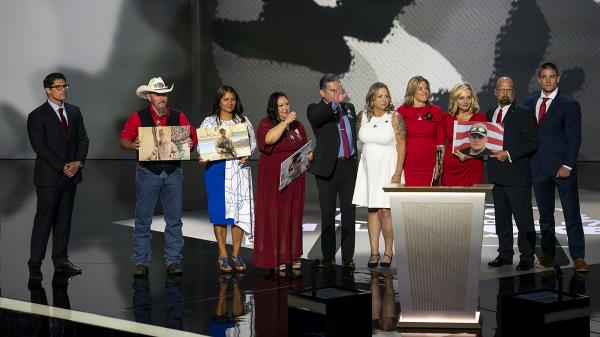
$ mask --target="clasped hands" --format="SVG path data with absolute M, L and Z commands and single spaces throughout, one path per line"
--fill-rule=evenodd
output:
M 69 177 L 70 178 L 76 175 L 79 170 L 81 166 L 81 162 L 79 161 L 76 161 L 72 162 L 67 162 L 63 168 L 63 173 Z

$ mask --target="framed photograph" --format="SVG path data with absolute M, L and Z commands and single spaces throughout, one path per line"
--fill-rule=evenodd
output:
M 138 153 L 138 157 L 140 161 L 167 161 L 190 160 L 190 149 L 188 145 L 190 139 L 189 126 L 161 126 L 159 127 L 138 127 L 138 135 L 140 143 L 140 147 Z
M 238 123 L 236 124 L 229 124 L 216 127 L 202 128 L 197 128 L 199 154 L 201 159 L 210 161 L 221 160 L 250 156 L 251 152 L 250 145 L 250 141 L 247 127 L 245 123 Z
M 454 127 L 453 144 L 452 149 L 453 153 L 458 152 L 474 157 L 486 157 L 490 155 L 495 151 L 501 151 L 503 147 L 503 143 L 504 129 L 502 124 L 487 122 L 472 122 L 454 121 Z
M 280 178 L 279 191 L 283 190 L 282 189 L 307 170 L 310 164 L 308 159 L 308 155 L 311 149 L 312 140 L 306 144 L 295 152 L 289 157 L 281 163 L 280 174 Z

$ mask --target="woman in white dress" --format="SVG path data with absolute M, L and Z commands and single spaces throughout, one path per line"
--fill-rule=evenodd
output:
M 358 138 L 362 144 L 362 148 L 353 198 L 353 204 L 368 208 L 368 230 L 371 252 L 368 264 L 369 269 L 379 265 L 383 267 L 390 267 L 393 255 L 393 232 L 389 199 L 382 188 L 386 183 L 400 183 L 403 169 L 405 150 L 406 126 L 401 116 L 396 113 L 392 104 L 388 87 L 384 83 L 376 82 L 370 88 L 366 96 L 366 103 L 364 109 L 357 118 Z M 379 251 L 379 239 L 382 232 L 385 245 L 382 259 Z

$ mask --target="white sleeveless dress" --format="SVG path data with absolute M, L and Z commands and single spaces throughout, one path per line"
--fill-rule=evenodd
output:
M 396 140 L 392 120 L 394 112 L 390 112 L 378 117 L 373 116 L 369 122 L 367 119 L 366 114 L 362 116 L 360 129 L 358 133 L 358 139 L 363 145 L 359 163 L 353 199 L 352 203 L 360 207 L 377 208 L 390 208 L 389 198 L 383 190 L 383 186 L 390 183 L 392 177 L 396 170 L 397 160 Z

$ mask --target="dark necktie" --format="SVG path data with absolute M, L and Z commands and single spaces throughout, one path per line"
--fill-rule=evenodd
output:
M 499 113 L 498 111 L 497 117 L 495 122 L 497 123 L 501 123 L 502 121 L 502 108 L 500 108 Z
M 60 119 L 65 135 L 68 133 L 68 129 L 69 127 L 66 119 L 63 112 L 63 108 L 59 108 L 58 111 L 59 111 Z
M 547 97 L 543 97 L 542 99 L 542 103 L 541 103 L 538 115 L 538 123 L 540 127 L 542 124 L 542 122 L 546 112 L 546 103 L 549 98 Z
M 346 159 L 350 158 L 351 154 L 349 142 L 348 135 L 345 129 L 345 124 L 343 119 L 344 113 L 344 112 L 340 104 L 338 104 L 337 108 L 337 112 L 339 120 L 339 127 L 341 134 L 343 153 L 344 158 Z

